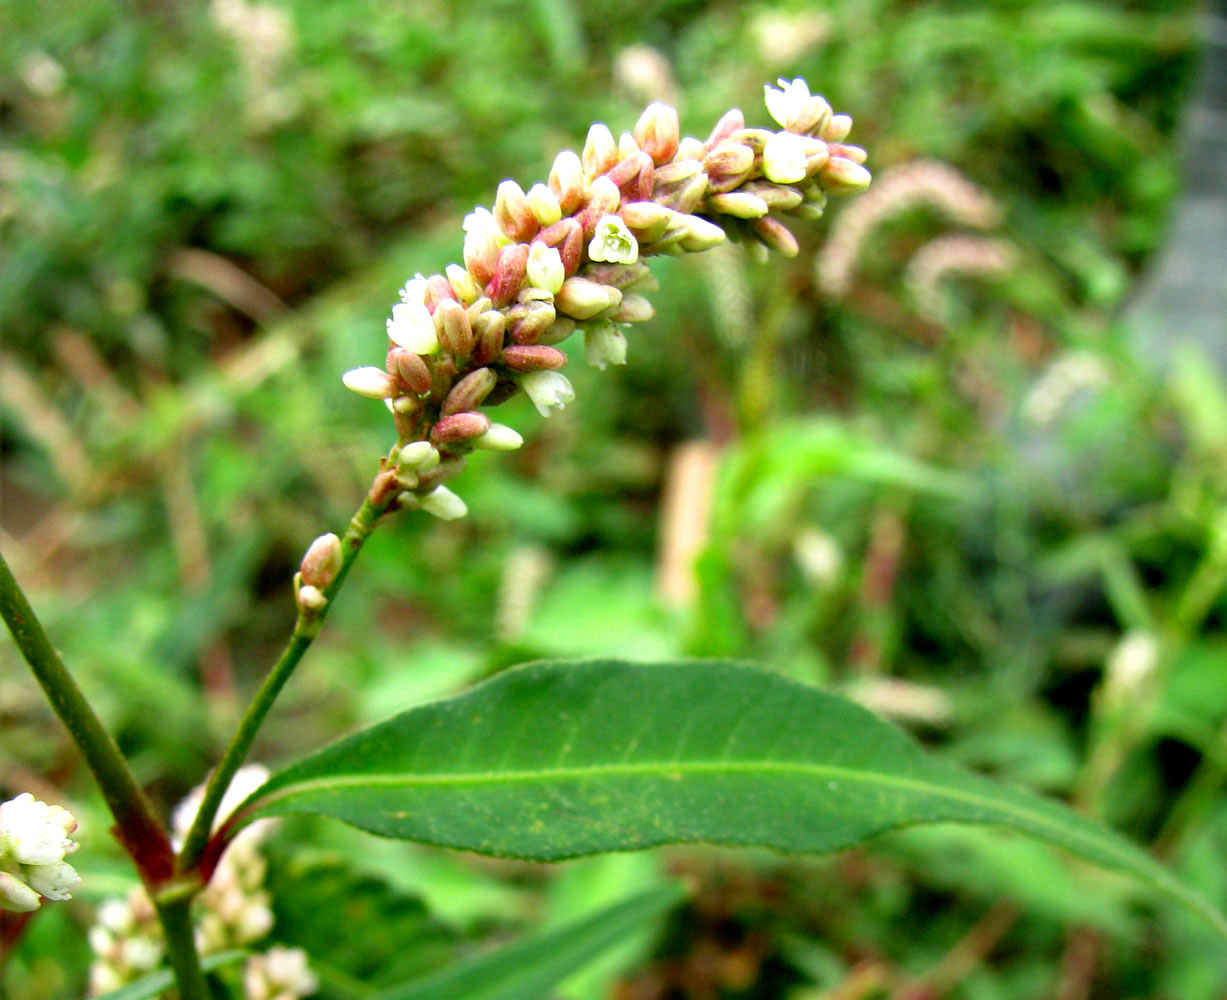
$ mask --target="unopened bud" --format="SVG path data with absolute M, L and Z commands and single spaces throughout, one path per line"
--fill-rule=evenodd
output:
M 441 457 L 437 449 L 427 441 L 414 441 L 402 447 L 397 456 L 397 464 L 400 469 L 418 472 L 427 472 L 439 465 Z
M 688 180 L 696 175 L 703 169 L 701 162 L 694 160 L 678 160 L 658 168 L 655 172 L 654 177 L 656 188 L 661 189 Z
M 455 264 L 449 264 L 445 270 L 446 275 L 457 299 L 466 306 L 470 305 L 481 296 L 481 288 L 465 268 Z
M 506 317 L 501 311 L 491 309 L 482 313 L 472 323 L 476 341 L 472 357 L 473 361 L 479 364 L 488 364 L 497 358 L 502 349 L 505 337 Z
M 610 318 L 615 322 L 630 323 L 647 321 L 655 315 L 655 310 L 648 299 L 641 295 L 632 293 L 624 293 L 622 300 L 617 309 Z
M 711 189 L 718 192 L 730 190 L 736 187 L 748 177 L 754 165 L 754 151 L 747 146 L 740 143 L 726 140 L 720 143 L 707 154 L 703 161 L 703 168 L 709 178 Z
M 623 205 L 620 211 L 623 220 L 641 242 L 650 243 L 661 236 L 669 226 L 673 216 L 672 210 L 652 201 L 638 201 Z
M 485 289 L 486 293 L 496 306 L 505 305 L 513 299 L 524 281 L 530 247 L 524 244 L 516 243 L 504 247 L 498 257 L 495 273 Z
M 526 271 L 527 280 L 531 286 L 555 293 L 560 289 L 566 276 L 560 253 L 556 248 L 547 246 L 539 240 L 531 244 Z
M 538 183 L 532 186 L 527 193 L 527 198 L 536 219 L 540 227 L 550 226 L 562 218 L 562 210 L 558 196 L 550 187 L 544 184 Z
M 390 399 L 399 393 L 398 380 L 381 369 L 373 367 L 362 367 L 345 372 L 342 380 L 346 388 L 364 397 L 374 399 Z
M 509 179 L 501 182 L 498 186 L 493 214 L 496 222 L 501 230 L 513 241 L 526 242 L 536 233 L 540 226 L 529 199 L 520 186 L 513 180 Z
M 854 193 L 867 189 L 872 179 L 870 172 L 863 166 L 843 157 L 833 157 L 825 166 L 819 175 L 822 186 L 828 191 L 834 194 L 847 194 Z
M 486 433 L 472 440 L 471 444 L 480 449 L 494 451 L 511 451 L 520 448 L 524 442 L 521 435 L 513 429 L 503 424 L 491 423 Z
M 845 114 L 834 114 L 821 132 L 821 138 L 831 143 L 842 143 L 850 132 L 853 124 L 852 116 Z
M 467 513 L 467 507 L 460 497 L 445 486 L 438 486 L 431 492 L 419 498 L 420 508 L 443 520 L 454 520 L 464 517 Z
M 636 152 L 622 160 L 605 175 L 618 189 L 621 196 L 629 200 L 641 200 L 650 196 L 653 185 L 654 166 L 649 156 L 641 152 Z
M 585 194 L 585 184 L 584 169 L 580 159 L 572 150 L 564 150 L 556 156 L 548 180 L 548 186 L 558 198 L 562 215 L 568 215 L 576 210 L 582 204 Z
M 660 166 L 672 160 L 677 151 L 679 141 L 680 129 L 678 115 L 675 109 L 660 102 L 654 102 L 646 108 L 635 126 L 633 134 L 640 148 L 651 157 L 655 165 Z
M 767 143 L 763 152 L 761 166 L 763 174 L 768 180 L 781 184 L 791 184 L 804 180 L 807 174 L 807 154 L 805 144 L 801 141 L 801 137 L 788 132 L 774 134 Z
M 623 132 L 619 137 L 617 142 L 619 161 L 620 163 L 636 155 L 641 152 L 639 145 L 634 136 L 628 132 Z
M 507 241 L 488 211 L 480 208 L 466 217 L 465 224 L 466 233 L 463 250 L 465 265 L 475 281 L 483 285 L 489 282 L 494 275 L 497 267 L 500 252 Z
M 758 218 L 767 214 L 768 206 L 761 198 L 744 191 L 734 191 L 709 196 L 708 203 L 714 211 L 744 219 Z
M 705 144 L 695 137 L 688 136 L 683 138 L 679 143 L 677 153 L 674 158 L 673 163 L 685 161 L 700 161 L 706 151 Z
M 539 335 L 537 343 L 548 346 L 561 343 L 570 337 L 576 329 L 576 322 L 567 316 L 557 317 L 554 322 Z
M 679 242 L 683 249 L 689 252 L 699 252 L 722 244 L 726 239 L 726 234 L 722 228 L 707 220 L 697 216 L 684 216 L 683 221 L 685 229 L 685 234 Z
M 424 304 L 433 316 L 439 304 L 445 301 L 456 301 L 456 296 L 447 278 L 442 275 L 432 275 L 427 281 L 426 292 L 424 298 Z
M 621 365 L 626 364 L 627 350 L 627 342 L 625 336 L 612 322 L 605 320 L 587 325 L 584 330 L 584 350 L 587 363 L 603 371 L 608 364 Z
M 734 133 L 745 127 L 745 119 L 740 109 L 734 108 L 725 113 L 716 124 L 704 145 L 706 150 L 710 150 Z
M 430 430 L 430 438 L 437 445 L 444 445 L 462 443 L 483 435 L 489 428 L 491 422 L 485 414 L 474 411 L 452 413 L 439 419 Z
M 334 580 L 342 565 L 342 549 L 340 539 L 334 533 L 327 533 L 315 539 L 304 556 L 300 566 L 300 574 L 302 583 L 321 588 L 327 587 Z
M 434 321 L 439 340 L 443 349 L 457 358 L 467 357 L 473 348 L 474 334 L 465 307 L 455 300 L 448 300 L 439 303 L 434 315 Z
M 833 142 L 826 144 L 831 158 L 841 157 L 858 164 L 864 164 L 867 158 L 867 151 L 861 147 L 854 145 Z
M 799 246 L 793 233 L 779 220 L 769 216 L 756 219 L 750 224 L 756 234 L 768 248 L 773 249 L 789 258 L 796 257 L 799 251 Z
M 656 195 L 654 200 L 680 214 L 686 215 L 695 210 L 708 192 L 709 180 L 705 172 L 700 171 L 688 180 L 680 184 L 675 188 L 667 192 Z
M 458 413 L 476 410 L 485 400 L 497 382 L 497 374 L 487 366 L 472 371 L 454 385 L 445 399 L 440 411 L 442 417 Z
M 403 384 L 413 392 L 420 394 L 428 391 L 432 381 L 431 371 L 421 356 L 405 348 L 395 347 L 388 352 L 387 361 L 392 374 L 398 377 Z
M 566 354 L 554 347 L 534 344 L 530 345 L 517 344 L 506 347 L 500 359 L 501 363 L 513 371 L 524 372 L 555 370 L 565 367 L 568 360 Z
M 583 209 L 576 218 L 583 228 L 583 234 L 586 239 L 592 239 L 597 224 L 602 218 L 617 211 L 621 200 L 621 193 L 615 183 L 607 177 L 599 177 L 590 185 L 588 200 Z
M 555 306 L 552 300 L 530 299 L 519 302 L 508 311 L 507 316 L 510 327 L 510 338 L 517 344 L 533 344 L 538 341 L 542 332 L 547 329 L 555 322 L 556 316 Z
M 618 162 L 618 149 L 612 133 L 604 123 L 595 123 L 590 127 L 581 156 L 581 160 L 584 171 L 589 178 L 594 178 L 605 173 Z
M 317 613 L 327 605 L 327 599 L 323 592 L 317 587 L 312 585 L 301 585 L 296 592 L 296 603 L 303 612 Z
M 618 289 L 603 285 L 581 277 L 572 277 L 567 279 L 555 299 L 555 306 L 557 310 L 581 321 L 594 317 L 607 309 L 615 307 L 621 302 L 622 294 Z

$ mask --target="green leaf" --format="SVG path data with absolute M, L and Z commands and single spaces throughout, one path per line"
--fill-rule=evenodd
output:
M 452 966 L 440 973 L 378 994 L 376 1000 L 451 1000 L 461 996 L 467 1000 L 538 1000 L 551 988 L 606 949 L 642 927 L 644 923 L 666 912 L 684 897 L 685 891 L 677 884 L 669 884 L 641 894 L 545 933 L 539 933 L 493 953 L 484 954 Z
M 160 996 L 172 987 L 174 983 L 173 974 L 169 968 L 162 968 L 116 990 L 98 996 L 94 1000 L 150 1000 Z M 201 959 L 201 967 L 207 973 L 243 958 L 251 953 L 249 949 L 232 949 L 209 955 Z
M 843 849 L 889 830 L 925 823 L 954 822 L 1006 827 L 1048 841 L 1097 864 L 1129 873 L 1200 913 L 1227 940 L 1227 919 L 1131 842 L 1051 801 L 994 783 L 926 754 L 910 737 L 850 701 L 759 668 L 712 660 L 652 665 L 596 660 L 536 663 L 508 671 L 455 698 L 421 706 L 339 741 L 275 776 L 241 807 L 236 827 L 262 816 L 307 812 L 326 814 L 378 834 L 506 857 L 547 860 L 680 842 L 756 845 L 792 852 L 824 853 Z

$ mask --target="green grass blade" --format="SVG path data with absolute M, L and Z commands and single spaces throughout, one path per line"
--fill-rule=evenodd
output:
M 558 983 L 650 920 L 667 912 L 685 896 L 684 890 L 676 883 L 658 887 L 547 932 L 536 934 L 490 954 L 484 954 L 452 966 L 427 978 L 379 993 L 375 1000 L 452 1000 L 461 996 L 467 1000 L 538 1000 Z

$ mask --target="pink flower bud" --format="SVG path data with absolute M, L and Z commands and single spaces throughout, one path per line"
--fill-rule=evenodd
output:
M 624 293 L 621 303 L 611 317 L 615 322 L 628 323 L 642 322 L 651 319 L 655 314 L 655 310 L 648 299 L 641 295 L 633 293 Z
M 566 354 L 553 347 L 541 345 L 517 345 L 508 346 L 504 351 L 500 360 L 505 366 L 513 371 L 520 372 L 555 370 L 565 367 L 568 360 Z
M 424 297 L 424 304 L 433 315 L 439 304 L 444 301 L 456 301 L 456 296 L 448 279 L 441 275 L 433 275 L 427 280 L 426 291 Z
M 535 344 L 543 332 L 556 321 L 556 311 L 551 297 L 550 301 L 539 299 L 520 302 L 507 311 L 507 316 L 511 339 L 518 344 Z
M 316 538 L 306 552 L 300 566 L 301 583 L 325 589 L 333 580 L 342 566 L 343 556 L 340 539 L 334 533 L 327 533 Z
M 591 239 L 600 219 L 617 211 L 621 201 L 621 193 L 615 183 L 607 177 L 598 177 L 589 188 L 588 200 L 582 211 L 575 218 L 583 228 L 583 239 Z
M 558 154 L 552 166 L 548 181 L 548 185 L 558 199 L 561 212 L 565 215 L 572 213 L 582 204 L 586 191 L 586 185 L 583 166 L 579 157 L 572 150 L 564 150 Z
M 669 162 L 677 152 L 680 133 L 679 119 L 675 109 L 663 103 L 653 102 L 642 114 L 634 129 L 634 136 L 641 149 L 651 157 L 655 165 L 659 166 Z
M 489 429 L 490 421 L 485 414 L 473 411 L 465 411 L 451 414 L 442 418 L 431 428 L 430 439 L 437 445 L 444 445 L 462 443 L 481 436 Z
M 734 108 L 725 113 L 717 123 L 704 145 L 704 152 L 713 148 L 739 130 L 745 128 L 745 119 L 740 109 Z
M 512 179 L 502 181 L 498 187 L 493 213 L 495 220 L 501 230 L 513 241 L 526 242 L 536 233 L 540 226 L 529 199 L 519 185 Z
M 729 190 L 737 186 L 748 177 L 754 165 L 754 151 L 739 142 L 723 141 L 711 150 L 703 160 L 703 168 L 709 178 L 712 190 L 719 191 Z
M 398 377 L 403 384 L 414 393 L 422 394 L 428 391 L 432 381 L 431 371 L 421 356 L 407 349 L 397 347 L 388 352 L 387 361 L 392 374 Z
M 796 257 L 799 252 L 799 246 L 793 233 L 779 220 L 769 216 L 756 219 L 751 223 L 753 230 L 768 248 L 776 251 L 789 258 Z
M 502 249 L 499 255 L 495 271 L 485 290 L 496 306 L 504 305 L 513 299 L 524 281 L 529 253 L 529 247 L 524 244 L 510 244 Z
M 826 127 L 821 130 L 821 138 L 831 143 L 842 143 L 850 132 L 853 124 L 852 116 L 845 114 L 837 114 L 832 116 Z
M 453 386 L 443 403 L 440 412 L 443 417 L 466 411 L 476 410 L 485 400 L 497 382 L 497 374 L 489 367 L 482 367 L 471 372 Z
M 476 340 L 472 360 L 479 364 L 488 364 L 496 359 L 501 352 L 504 342 L 507 318 L 501 311 L 491 309 L 481 314 L 472 324 Z
M 474 334 L 465 307 L 455 300 L 447 300 L 439 303 L 434 315 L 435 326 L 442 349 L 458 358 L 465 357 L 471 352 L 474 340 Z

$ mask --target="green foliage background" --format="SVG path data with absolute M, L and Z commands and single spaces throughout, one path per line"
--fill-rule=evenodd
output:
M 520 399 L 501 416 L 528 438 L 519 454 L 475 459 L 456 485 L 472 514 L 455 524 L 407 516 L 380 529 L 257 747 L 258 760 L 281 764 L 339 734 L 537 656 L 742 657 L 884 704 L 945 757 L 1068 800 L 1156 850 L 1214 898 L 1227 903 L 1227 598 L 1227 387 L 1205 359 L 1185 354 L 1166 372 L 1136 356 L 1120 313 L 1162 237 L 1179 183 L 1176 131 L 1194 60 L 1194 7 L 1161 3 L 787 3 L 286 1 L 285 49 L 226 30 L 222 4 L 0 1 L 0 406 L 3 548 L 55 639 L 154 795 L 168 810 L 203 774 L 292 622 L 289 578 L 311 538 L 345 525 L 391 436 L 385 411 L 342 390 L 339 373 L 382 357 L 384 318 L 404 278 L 459 258 L 461 217 L 509 176 L 528 186 L 597 119 L 626 130 L 651 98 L 675 99 L 685 131 L 700 134 L 731 104 L 763 123 L 762 82 L 800 74 L 854 120 L 874 173 L 922 157 L 953 164 L 997 201 L 1016 264 L 1005 277 L 946 282 L 937 316 L 922 312 L 901 276 L 927 241 L 961 227 L 916 208 L 874 229 L 858 258 L 854 291 L 838 300 L 819 291 L 814 255 L 849 202 L 834 202 L 795 260 L 755 264 L 737 253 L 658 264 L 657 318 L 633 332 L 629 367 L 598 374 L 575 355 L 576 404 L 546 424 Z M 564 997 L 681 997 L 1222 998 L 1227 967 L 1185 918 L 1040 848 L 976 831 L 908 833 L 829 860 L 682 849 L 541 867 L 470 860 L 307 822 L 286 823 L 274 846 L 281 940 L 315 946 L 327 997 L 359 996 L 357 981 L 386 986 L 533 925 L 549 927 L 682 871 L 699 887 L 690 903 L 563 988 Z M 84 889 L 72 905 L 42 911 L 7 960 L 4 984 L 12 998 L 80 996 L 92 904 L 130 879 L 77 758 L 9 645 L 0 650 L 0 791 L 67 796 L 82 819 Z M 679 607 L 658 597 L 661 495 L 676 446 L 697 439 L 725 445 L 695 597 Z M 1073 354 L 1104 374 L 1038 422 L 1026 407 L 1054 363 Z M 1125 635 L 1153 637 L 1160 650 L 1155 673 L 1121 699 L 1106 682 L 1106 667 Z M 631 81 L 619 55 L 646 45 L 662 55 L 672 95 Z M 360 942 L 330 936 L 328 898 L 344 900 L 376 931 Z M 841 557 L 821 572 L 796 553 L 815 539 Z

